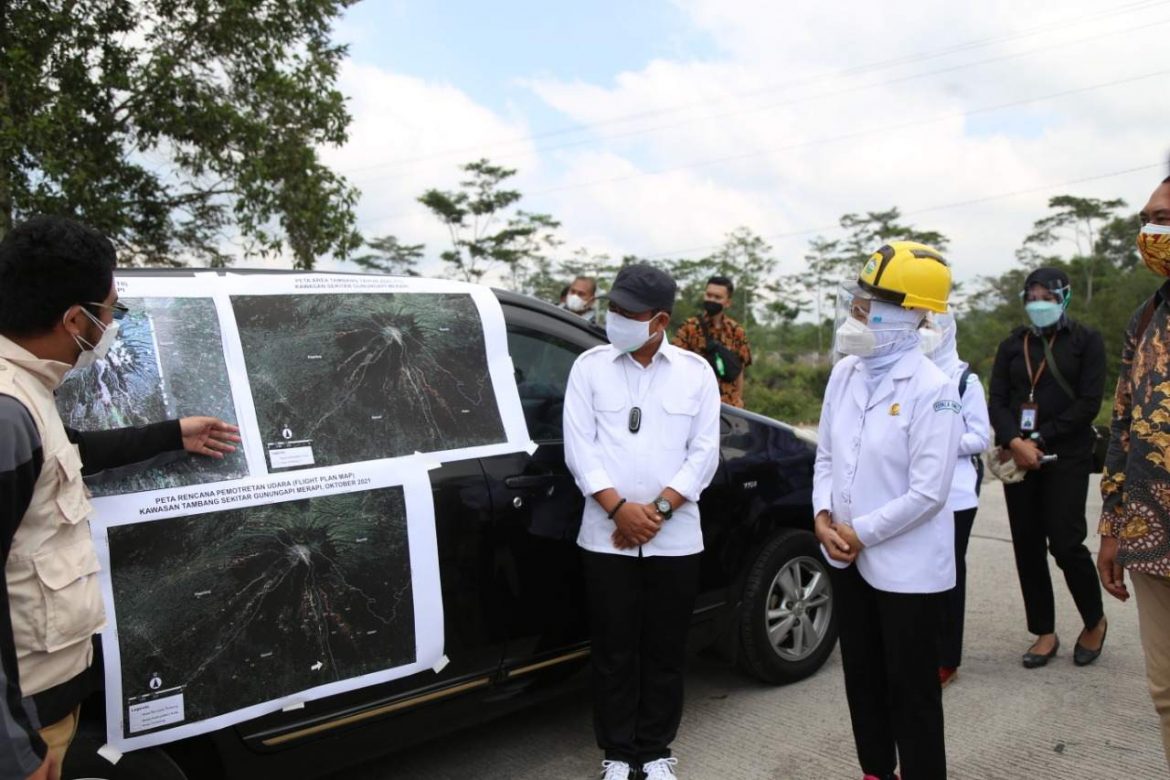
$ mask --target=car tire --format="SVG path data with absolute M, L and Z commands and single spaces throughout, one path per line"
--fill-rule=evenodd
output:
M 165 752 L 157 748 L 149 748 L 124 754 L 117 764 L 112 764 L 97 753 L 102 742 L 80 734 L 69 748 L 64 764 L 62 780 L 188 780 L 187 775 Z
M 740 664 L 748 673 L 769 684 L 791 683 L 808 677 L 822 666 L 832 650 L 837 638 L 837 619 L 829 570 L 814 536 L 806 531 L 786 529 L 775 536 L 763 547 L 750 568 L 745 582 L 739 617 Z

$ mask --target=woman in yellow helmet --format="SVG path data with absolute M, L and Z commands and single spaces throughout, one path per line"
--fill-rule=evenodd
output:
M 834 367 L 823 401 L 814 484 L 815 532 L 831 565 L 847 696 L 859 762 L 866 779 L 890 780 L 900 764 L 903 780 L 943 780 L 946 776 L 942 702 L 938 674 L 937 630 L 943 594 L 955 585 L 953 514 L 946 508 L 963 423 L 956 384 L 920 351 L 918 329 L 929 311 L 946 312 L 951 283 L 949 267 L 936 249 L 912 242 L 892 242 L 876 251 L 840 298 L 851 312 L 837 331 L 836 349 L 847 356 Z

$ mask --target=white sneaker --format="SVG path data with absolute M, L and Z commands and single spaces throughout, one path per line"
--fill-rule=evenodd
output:
M 643 764 L 642 769 L 645 780 L 676 780 L 677 777 L 673 768 L 677 763 L 677 759 L 673 757 L 659 759 Z
M 602 780 L 629 780 L 631 768 L 628 763 L 621 761 L 603 760 L 602 765 Z M 673 777 L 672 774 L 666 777 Z

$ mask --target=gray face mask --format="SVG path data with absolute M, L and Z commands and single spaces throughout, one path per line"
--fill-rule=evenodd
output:
M 119 330 L 119 323 L 115 320 L 109 325 L 104 325 L 88 311 L 82 308 L 83 313 L 102 329 L 102 334 L 97 344 L 91 344 L 84 339 L 77 335 L 73 336 L 75 342 L 82 350 L 74 364 L 74 370 L 80 370 L 91 367 L 99 360 L 104 360 L 116 338 Z

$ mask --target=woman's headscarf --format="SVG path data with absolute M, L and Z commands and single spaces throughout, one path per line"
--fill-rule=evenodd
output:
M 960 378 L 969 366 L 960 359 L 957 349 L 957 324 L 953 315 L 949 313 L 945 314 L 933 313 L 931 317 L 932 327 L 941 334 L 938 346 L 927 355 L 944 373 L 953 378 Z

